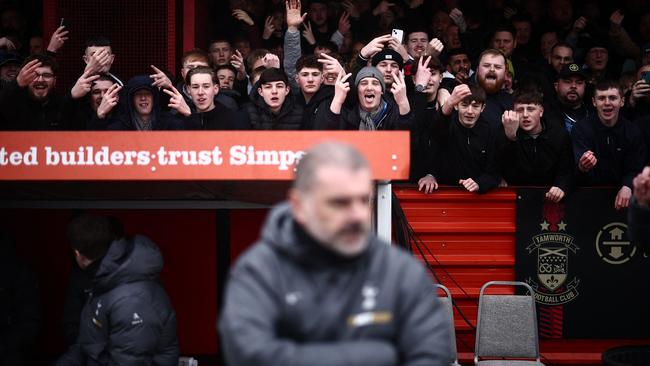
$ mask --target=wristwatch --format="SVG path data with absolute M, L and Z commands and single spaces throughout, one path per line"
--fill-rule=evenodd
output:
M 415 85 L 414 89 L 415 91 L 420 93 L 424 93 L 425 89 L 425 86 L 420 84 L 416 84 L 418 85 Z

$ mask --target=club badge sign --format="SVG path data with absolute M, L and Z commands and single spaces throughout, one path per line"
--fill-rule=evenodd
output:
M 537 302 L 546 305 L 558 305 L 568 303 L 574 299 L 579 295 L 578 291 L 579 279 L 574 277 L 567 283 L 569 276 L 569 258 L 570 254 L 576 254 L 579 249 L 573 236 L 564 233 L 547 231 L 547 232 L 533 236 L 530 244 L 526 247 L 526 251 L 531 255 L 537 255 L 537 278 L 527 277 L 526 282 L 533 288 Z M 549 224 L 544 221 L 540 226 L 548 228 Z M 565 228 L 567 225 L 562 222 L 558 226 Z

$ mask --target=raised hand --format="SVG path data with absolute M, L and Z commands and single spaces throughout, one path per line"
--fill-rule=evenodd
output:
M 449 14 L 449 15 L 452 20 L 459 28 L 460 33 L 465 33 L 467 30 L 467 26 L 463 13 L 457 8 L 453 8 Z
M 34 59 L 29 62 L 22 67 L 19 72 L 16 78 L 17 83 L 19 87 L 26 87 L 38 77 L 36 70 L 43 65 L 38 59 Z
M 280 68 L 280 61 L 277 55 L 276 55 L 272 53 L 267 53 L 262 59 L 264 63 L 265 68 Z
M 268 40 L 272 35 L 275 30 L 276 30 L 274 24 L 273 26 L 274 17 L 268 15 L 265 21 L 265 24 L 262 37 L 264 40 Z
M 246 73 L 244 60 L 242 55 L 240 51 L 238 50 L 234 50 L 236 51 L 232 54 L 230 62 L 233 67 L 237 70 L 237 74 L 236 76 L 238 80 L 244 80 L 246 77 Z
M 518 113 L 514 111 L 510 110 L 505 110 L 502 116 L 502 122 L 506 136 L 510 140 L 514 141 L 517 139 L 516 134 L 519 127 L 520 118 Z
M 335 93 L 331 103 L 330 104 L 330 111 L 335 114 L 340 114 L 342 106 L 350 89 L 349 81 L 347 81 L 352 74 L 351 73 L 345 74 L 342 69 L 337 76 L 334 86 Z
M 611 14 L 610 19 L 610 23 L 613 27 L 618 28 L 620 28 L 625 15 L 623 13 L 620 9 L 618 9 Z
M 48 44 L 47 51 L 55 53 L 61 48 L 68 39 L 68 35 L 69 31 L 65 30 L 65 26 L 59 26 L 52 35 Z
M 97 110 L 97 117 L 101 119 L 105 118 L 117 104 L 119 101 L 119 91 L 123 88 L 117 84 L 113 84 L 104 95 L 99 106 Z
M 456 86 L 453 90 L 451 94 L 446 100 L 442 108 L 442 113 L 445 115 L 450 115 L 454 107 L 458 105 L 464 98 L 471 95 L 471 91 L 468 85 L 464 84 L 461 84 Z
M 323 75 L 330 74 L 339 74 L 340 72 L 344 72 L 344 69 L 340 63 L 337 59 L 329 55 L 322 53 L 317 61 L 323 65 Z
M 288 28 L 293 31 L 297 31 L 298 27 L 303 23 L 308 13 L 301 14 L 301 2 L 298 0 L 285 0 L 286 16 L 286 21 Z
M 407 90 L 404 75 L 404 73 L 400 71 L 399 73 L 392 71 L 393 82 L 391 88 L 391 92 L 394 96 L 395 101 L 399 108 L 399 115 L 407 115 L 410 111 L 410 105 L 407 96 Z
M 232 11 L 232 16 L 236 19 L 245 23 L 250 26 L 254 26 L 254 22 L 247 12 L 241 9 L 236 9 Z
M 150 66 L 154 71 L 155 73 L 150 75 L 150 77 L 154 80 L 152 84 L 152 86 L 158 87 L 158 89 L 168 89 L 172 87 L 173 87 L 173 85 L 171 81 L 164 72 L 159 69 L 155 66 L 154 65 L 150 65 Z
M 170 96 L 168 107 L 175 109 L 178 113 L 187 117 L 191 115 L 191 110 L 185 101 L 182 95 L 175 87 L 171 86 L 171 87 L 167 89 L 163 89 L 163 92 Z
M 386 35 L 380 36 L 373 39 L 367 44 L 362 48 L 359 54 L 365 59 L 369 59 L 373 57 L 377 53 L 381 52 L 384 48 L 387 43 L 392 39 L 391 35 Z
M 91 74 L 102 72 L 107 66 L 111 64 L 112 60 L 112 54 L 110 54 L 106 48 L 103 48 L 89 56 L 85 57 L 87 63 L 84 72 L 88 72 Z
M 302 33 L 302 35 L 307 41 L 310 45 L 314 45 L 316 42 L 316 40 L 312 30 L 311 22 L 307 22 L 303 24 L 305 29 Z
M 431 59 L 431 55 L 425 58 L 424 56 L 419 58 L 418 65 L 414 80 L 414 85 L 421 85 L 426 88 L 428 84 L 432 74 L 431 70 L 427 66 Z
M 88 73 L 84 73 L 77 80 L 75 84 L 71 90 L 71 94 L 72 98 L 77 99 L 82 98 L 90 92 L 93 82 L 101 76 L 99 75 L 92 75 Z
M 342 34 L 344 35 L 348 33 L 351 27 L 351 24 L 349 20 L 350 14 L 344 11 L 339 19 L 338 24 L 338 31 Z
M 358 9 L 354 1 L 350 0 L 345 0 L 342 2 L 342 6 L 346 9 L 344 10 L 352 17 L 356 19 L 360 18 L 360 14 Z
M 15 50 L 16 48 L 15 44 L 8 38 L 6 37 L 1 37 L 0 40 L 0 48 L 4 48 L 8 50 Z
M 395 4 L 390 2 L 386 0 L 382 0 L 373 10 L 372 14 L 376 16 L 380 15 L 388 11 L 391 7 L 395 5 Z
M 397 41 L 398 40 L 391 36 L 387 44 L 389 48 L 394 50 L 394 51 L 398 52 L 405 61 L 409 59 L 409 55 L 407 50 L 405 46 Z
M 587 19 L 583 16 L 580 16 L 574 23 L 572 29 L 574 32 L 579 34 L 580 33 L 585 29 L 587 23 Z
M 431 55 L 435 57 L 438 57 L 442 52 L 444 48 L 444 44 L 438 39 L 437 38 L 433 38 L 428 44 L 425 53 L 427 55 Z

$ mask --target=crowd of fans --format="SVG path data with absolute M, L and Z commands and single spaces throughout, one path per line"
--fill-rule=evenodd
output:
M 63 96 L 53 93 L 59 66 L 55 55 L 69 35 L 64 25 L 56 29 L 47 47 L 27 47 L 37 41 L 18 42 L 2 19 L 6 35 L 0 38 L 0 130 L 409 130 L 411 134 L 411 179 L 429 194 L 441 184 L 460 185 L 472 192 L 484 192 L 502 185 L 548 186 L 547 199 L 558 202 L 577 185 L 619 186 L 615 208 L 628 207 L 633 179 L 649 161 L 645 150 L 650 136 L 650 7 L 642 0 L 613 4 L 591 0 L 468 1 L 452 0 L 355 0 L 267 1 L 231 0 L 228 20 L 236 35 L 213 38 L 204 50 L 196 48 L 182 56 L 179 82 L 173 83 L 170 74 L 152 65 L 150 74 L 132 76 L 125 84 L 110 71 L 114 58 L 108 37 L 89 37 L 83 57 L 86 64 L 74 86 Z

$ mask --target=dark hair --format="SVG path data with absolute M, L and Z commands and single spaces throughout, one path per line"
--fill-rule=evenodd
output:
M 114 225 L 112 225 L 109 219 L 105 217 L 89 214 L 83 214 L 72 219 L 68 225 L 67 230 L 67 236 L 72 249 L 76 250 L 85 257 L 93 261 L 104 256 L 113 240 L 116 240 L 116 234 L 113 230 Z
M 281 70 L 277 68 L 268 68 L 262 72 L 259 81 L 260 86 L 264 84 L 272 82 L 281 81 L 288 85 L 288 78 L 286 74 Z
M 485 104 L 486 100 L 486 93 L 484 89 L 478 85 L 476 84 L 469 84 L 468 86 L 470 90 L 471 93 L 472 94 L 462 99 L 464 100 L 461 101 L 467 103 L 476 102 L 480 104 Z
M 553 46 L 550 51 L 551 53 L 552 54 L 555 49 L 559 47 L 562 47 L 571 49 L 573 53 L 573 48 L 569 43 L 562 41 L 560 41 L 553 45 Z
M 215 76 L 218 72 L 219 71 L 225 69 L 231 71 L 236 75 L 237 75 L 237 69 L 233 66 L 230 64 L 224 64 L 226 65 L 221 65 L 216 67 L 214 70 Z
M 89 37 L 86 42 L 84 47 L 84 51 L 89 47 L 108 47 L 112 46 L 110 40 L 106 37 L 101 35 L 97 35 L 95 36 Z
M 254 64 L 258 59 L 262 59 L 267 54 L 271 52 L 267 49 L 263 48 L 259 48 L 251 51 L 246 59 L 246 69 L 250 72 L 252 69 Z
M 46 54 L 35 54 L 27 57 L 24 61 L 21 67 L 22 67 L 31 61 L 35 59 L 36 59 L 40 62 L 43 67 L 49 67 L 53 70 L 51 71 L 56 75 L 59 66 L 56 60 L 52 57 Z
M 115 80 L 106 74 L 104 73 L 100 73 L 98 78 L 93 81 L 91 85 L 91 87 L 95 85 L 97 81 L 109 81 L 113 83 L 114 85 L 115 81 Z
M 434 70 L 438 70 L 441 74 L 445 71 L 444 67 L 440 61 L 437 57 L 431 56 L 431 58 L 427 65 L 424 65 L 428 68 Z M 413 76 L 417 72 L 418 66 L 422 57 L 425 59 L 429 56 L 421 56 L 421 57 L 415 60 L 414 62 L 414 66 L 412 70 Z
M 313 68 L 317 69 L 322 72 L 323 70 L 323 66 L 319 61 L 318 63 L 318 59 L 315 55 L 311 54 L 313 55 L 304 55 L 299 58 L 296 62 L 296 72 L 299 73 L 301 69 L 306 68 Z
M 185 84 L 189 86 L 191 83 L 191 77 L 197 74 L 209 74 L 214 85 L 216 82 L 218 85 L 218 79 L 217 81 L 216 73 L 212 68 L 204 66 L 200 66 L 202 67 L 197 67 L 192 69 L 187 72 L 185 79 Z
M 232 44 L 230 40 L 224 37 L 218 37 L 220 38 L 215 38 L 211 40 L 210 41 L 208 44 L 208 51 L 214 43 L 228 43 L 231 48 L 232 48 Z
M 333 42 L 329 40 L 320 40 L 319 42 L 318 40 L 314 46 L 314 49 L 319 48 L 325 48 L 331 51 L 332 52 L 338 52 L 338 46 Z
M 494 38 L 495 34 L 499 32 L 506 32 L 511 33 L 511 34 L 515 39 L 516 37 L 516 30 L 514 26 L 512 24 L 508 23 L 503 23 L 496 26 L 491 34 L 491 35 L 490 39 Z
M 536 104 L 542 106 L 543 104 L 543 94 L 535 90 L 532 90 L 528 88 L 523 90 L 516 90 L 513 95 L 513 104 Z
M 597 91 L 606 91 L 610 89 L 617 89 L 619 93 L 619 96 L 623 97 L 624 95 L 623 91 L 619 82 L 615 80 L 607 79 L 605 80 L 600 81 L 595 85 L 594 92 L 594 97 Z
M 199 59 L 206 62 L 207 63 L 209 63 L 209 58 L 207 53 L 203 50 L 198 48 L 195 48 L 191 50 L 186 52 L 182 55 L 181 61 L 181 65 L 184 65 L 187 61 L 189 59 Z

